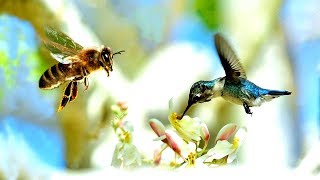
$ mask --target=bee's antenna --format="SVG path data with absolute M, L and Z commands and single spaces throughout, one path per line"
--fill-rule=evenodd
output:
M 122 51 L 119 51 L 115 53 L 113 53 L 113 55 L 120 54 L 123 52 L 125 52 L 125 50 L 120 50 Z

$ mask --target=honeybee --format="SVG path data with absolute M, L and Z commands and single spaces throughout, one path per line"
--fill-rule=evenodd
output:
M 85 90 L 87 90 L 89 86 L 88 75 L 92 72 L 98 70 L 103 67 L 106 72 L 108 76 L 111 71 L 113 71 L 112 64 L 113 66 L 113 56 L 117 54 L 121 54 L 124 50 L 113 53 L 110 47 L 92 48 L 84 48 L 79 44 L 72 40 L 69 36 L 64 33 L 54 29 L 51 27 L 45 27 L 45 32 L 46 38 L 42 40 L 45 47 L 49 50 L 52 57 L 59 62 L 50 68 L 45 71 L 40 78 L 39 83 L 39 89 L 53 89 L 68 81 L 69 82 L 64 91 L 64 94 L 59 105 L 58 112 L 64 108 L 68 102 L 71 102 L 76 99 L 78 92 L 78 82 L 84 82 Z

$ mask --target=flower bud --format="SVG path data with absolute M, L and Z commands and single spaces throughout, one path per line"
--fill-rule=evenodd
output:
M 159 165 L 161 160 L 161 151 L 158 149 L 157 148 L 154 152 L 153 160 L 155 165 Z
M 237 125 L 233 123 L 225 125 L 222 129 L 221 127 L 221 129 L 217 135 L 215 142 L 219 141 L 220 140 L 228 140 L 232 135 L 235 131 L 237 127 Z
M 166 139 L 168 140 L 168 144 L 171 149 L 175 152 L 182 157 L 181 150 L 185 145 L 186 147 L 186 145 L 185 141 L 178 136 L 174 131 L 170 130 L 166 130 L 165 133 Z
M 165 131 L 165 127 L 164 126 L 159 120 L 155 119 L 151 119 L 150 118 L 149 123 L 150 126 L 157 135 L 160 136 L 164 135 Z
M 165 127 L 159 120 L 155 119 L 151 119 L 150 118 L 149 123 L 150 126 L 157 135 L 159 137 L 164 136 L 165 134 Z M 168 143 L 167 139 L 161 139 L 162 142 L 167 143 Z
M 210 134 L 208 129 L 205 123 L 203 123 L 202 122 L 200 131 L 202 139 L 206 142 L 208 142 L 210 138 Z
M 121 101 L 117 102 L 117 106 L 121 109 L 120 110 L 124 111 L 128 109 L 128 106 L 126 102 L 124 101 Z

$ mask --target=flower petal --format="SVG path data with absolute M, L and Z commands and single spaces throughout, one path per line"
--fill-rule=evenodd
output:
M 246 127 L 241 127 L 237 132 L 235 135 L 235 139 L 238 139 L 238 147 L 240 147 L 243 143 L 245 139 L 247 134 L 247 130 Z
M 235 131 L 237 127 L 237 125 L 233 123 L 225 125 L 222 129 L 221 127 L 221 129 L 217 135 L 215 142 L 219 141 L 220 140 L 228 140 L 232 135 Z
M 232 162 L 237 158 L 237 154 L 239 149 L 242 145 L 246 137 L 247 131 L 248 130 L 244 127 L 243 127 L 239 129 L 235 135 L 233 142 L 233 149 L 235 149 L 234 152 L 229 155 L 227 159 L 227 163 L 231 163 Z
M 169 147 L 175 152 L 179 155 L 182 156 L 181 151 L 183 150 L 181 149 L 186 149 L 187 145 L 185 141 L 178 136 L 174 131 L 170 130 L 166 130 L 165 133 L 165 135 L 167 139 Z
M 219 140 L 215 146 L 216 147 L 214 147 L 208 151 L 206 155 L 212 159 L 220 159 L 230 154 L 235 151 L 232 147 L 233 147 L 233 144 L 230 143 L 226 140 L 219 141 L 221 140 Z
M 201 125 L 202 121 L 201 121 L 197 118 L 192 118 L 188 116 L 184 116 L 181 120 L 179 118 L 178 120 L 178 115 L 175 113 L 171 113 L 168 118 L 170 122 L 177 132 L 181 138 L 182 138 L 186 141 L 191 142 L 197 142 L 201 140 Z
M 237 157 L 237 155 L 236 151 L 232 153 L 228 156 L 227 161 L 228 164 L 233 162 Z
M 134 164 L 139 165 L 141 165 L 142 161 L 141 156 L 137 148 L 132 144 L 125 143 L 123 149 L 123 161 L 125 166 L 130 166 Z
M 172 97 L 169 101 L 169 112 L 170 114 L 174 112 L 173 109 L 174 105 L 173 107 L 173 99 Z
M 167 136 L 163 135 L 158 137 L 152 140 L 156 141 L 162 141 L 166 139 L 166 137 Z

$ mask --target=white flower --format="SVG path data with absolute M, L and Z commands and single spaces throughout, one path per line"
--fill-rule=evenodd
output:
M 155 119 L 149 119 L 149 124 L 158 137 L 154 140 L 160 140 L 163 142 L 185 161 L 186 167 L 194 167 L 198 156 L 197 150 L 199 141 L 202 139 L 206 142 L 200 154 L 202 154 L 206 147 L 210 138 L 210 135 L 207 127 L 204 123 L 199 120 L 195 120 L 187 116 L 183 121 L 179 120 L 175 116 L 170 119 L 174 121 L 175 125 L 178 129 L 172 130 L 166 130 L 163 124 L 159 120 Z M 166 148 L 161 148 L 162 150 L 155 152 L 154 159 L 154 163 L 158 165 L 161 159 L 161 153 Z M 170 115 L 175 115 L 175 112 Z M 188 137 L 189 141 L 185 139 Z
M 177 114 L 173 112 L 173 113 L 170 114 L 168 118 L 171 124 L 176 131 L 178 135 L 186 141 L 191 142 L 198 142 L 202 139 L 208 141 L 210 137 L 210 134 L 207 127 L 205 123 L 198 118 L 192 118 L 188 116 L 184 116 L 181 120 L 179 119 Z
M 204 152 L 207 146 L 208 142 L 210 138 L 210 134 L 208 129 L 205 123 L 198 118 L 192 118 L 188 116 L 184 116 L 180 121 L 180 117 L 174 112 L 172 112 L 172 100 L 169 100 L 169 106 L 170 114 L 168 118 L 174 130 L 167 130 L 164 126 L 159 120 L 155 119 L 149 119 L 149 124 L 158 137 L 154 140 L 160 140 L 163 142 L 185 161 L 187 167 L 191 167 L 195 166 L 196 159 Z M 162 148 L 162 150 L 156 152 L 154 159 L 155 164 L 159 164 L 161 157 L 160 158 L 162 151 L 166 148 Z M 198 151 L 198 147 L 202 138 L 205 143 L 200 154 Z
M 204 163 L 212 165 L 212 164 L 217 165 L 224 165 L 232 162 L 236 159 L 238 151 L 241 145 L 242 145 L 246 135 L 246 128 L 243 127 L 238 130 L 233 139 L 232 143 L 231 144 L 228 140 L 236 130 L 236 125 L 234 124 L 229 124 L 225 126 L 219 131 L 219 132 L 216 139 L 216 144 L 213 148 L 209 150 L 205 156 L 205 158 Z

